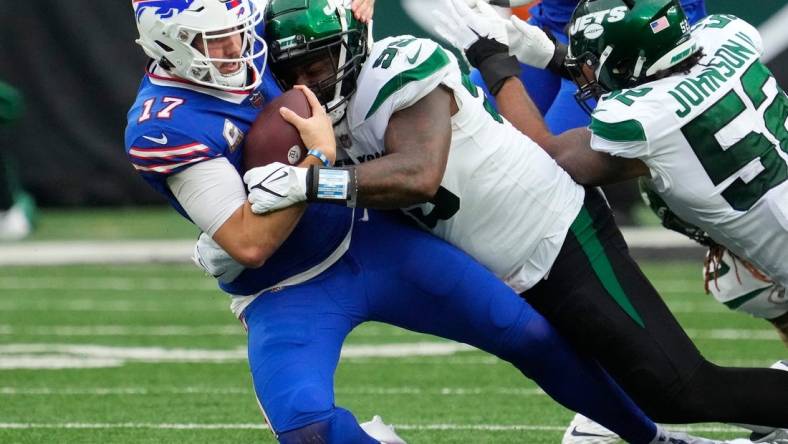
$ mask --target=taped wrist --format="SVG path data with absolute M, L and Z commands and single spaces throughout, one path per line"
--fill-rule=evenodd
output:
M 506 79 L 519 76 L 521 72 L 521 68 L 519 63 L 515 57 L 502 54 L 497 54 L 484 61 L 479 68 L 479 70 L 492 95 L 497 95 L 503 86 Z
M 557 75 L 568 80 L 574 80 L 566 68 L 564 64 L 568 51 L 568 46 L 554 40 L 555 46 L 555 50 L 551 59 L 546 68 Z M 551 37 L 552 35 L 548 33 Z
M 505 80 L 510 77 L 516 77 L 520 75 L 521 69 L 520 64 L 514 56 L 509 56 L 509 50 L 508 46 L 493 39 L 485 37 L 480 37 L 477 41 L 470 46 L 466 51 L 466 56 L 470 64 L 479 70 L 491 93 L 494 95 L 498 93 L 503 85 Z
M 306 181 L 307 189 L 306 196 L 308 202 L 320 202 L 333 203 L 343 205 L 350 207 L 355 207 L 358 193 L 355 167 L 345 167 L 341 168 L 329 167 L 318 165 L 311 165 L 307 172 Z

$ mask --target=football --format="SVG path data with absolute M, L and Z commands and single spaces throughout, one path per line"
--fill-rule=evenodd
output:
M 243 151 L 243 165 L 245 171 L 258 166 L 262 166 L 274 162 L 280 162 L 291 165 L 299 164 L 305 157 L 307 150 L 296 128 L 284 120 L 279 113 L 279 107 L 285 107 L 290 109 L 300 116 L 306 118 L 311 117 L 311 109 L 304 93 L 297 89 L 293 89 L 284 93 L 267 104 L 258 115 L 247 133 Z

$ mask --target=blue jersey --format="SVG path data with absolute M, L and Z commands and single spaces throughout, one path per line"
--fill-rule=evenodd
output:
M 164 195 L 175 209 L 184 217 L 189 218 L 168 187 L 166 178 L 200 162 L 224 156 L 242 175 L 242 154 L 245 135 L 264 103 L 281 93 L 268 72 L 257 90 L 250 92 L 228 92 L 202 87 L 181 79 L 170 77 L 151 64 L 140 86 L 136 100 L 128 113 L 125 140 L 126 152 L 133 166 L 152 187 Z M 262 268 L 245 270 L 235 281 L 221 286 L 226 292 L 238 295 L 250 295 L 309 269 L 325 260 L 346 237 L 351 227 L 352 209 L 326 204 L 314 204 L 309 207 L 294 231 Z

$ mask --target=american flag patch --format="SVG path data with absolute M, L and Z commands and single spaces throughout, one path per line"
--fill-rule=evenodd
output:
M 230 0 L 225 2 L 225 5 L 228 10 L 230 10 L 242 4 L 241 0 Z
M 670 26 L 669 22 L 666 17 L 663 16 L 656 20 L 651 22 L 650 25 L 651 30 L 655 34 L 662 31 L 662 30 L 666 29 Z

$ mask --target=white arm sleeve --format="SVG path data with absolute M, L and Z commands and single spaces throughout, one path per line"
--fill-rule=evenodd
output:
M 212 236 L 246 200 L 246 194 L 245 187 L 240 176 L 226 158 L 220 157 L 198 163 L 178 173 L 168 177 L 167 182 L 173 194 L 195 224 L 204 232 Z

